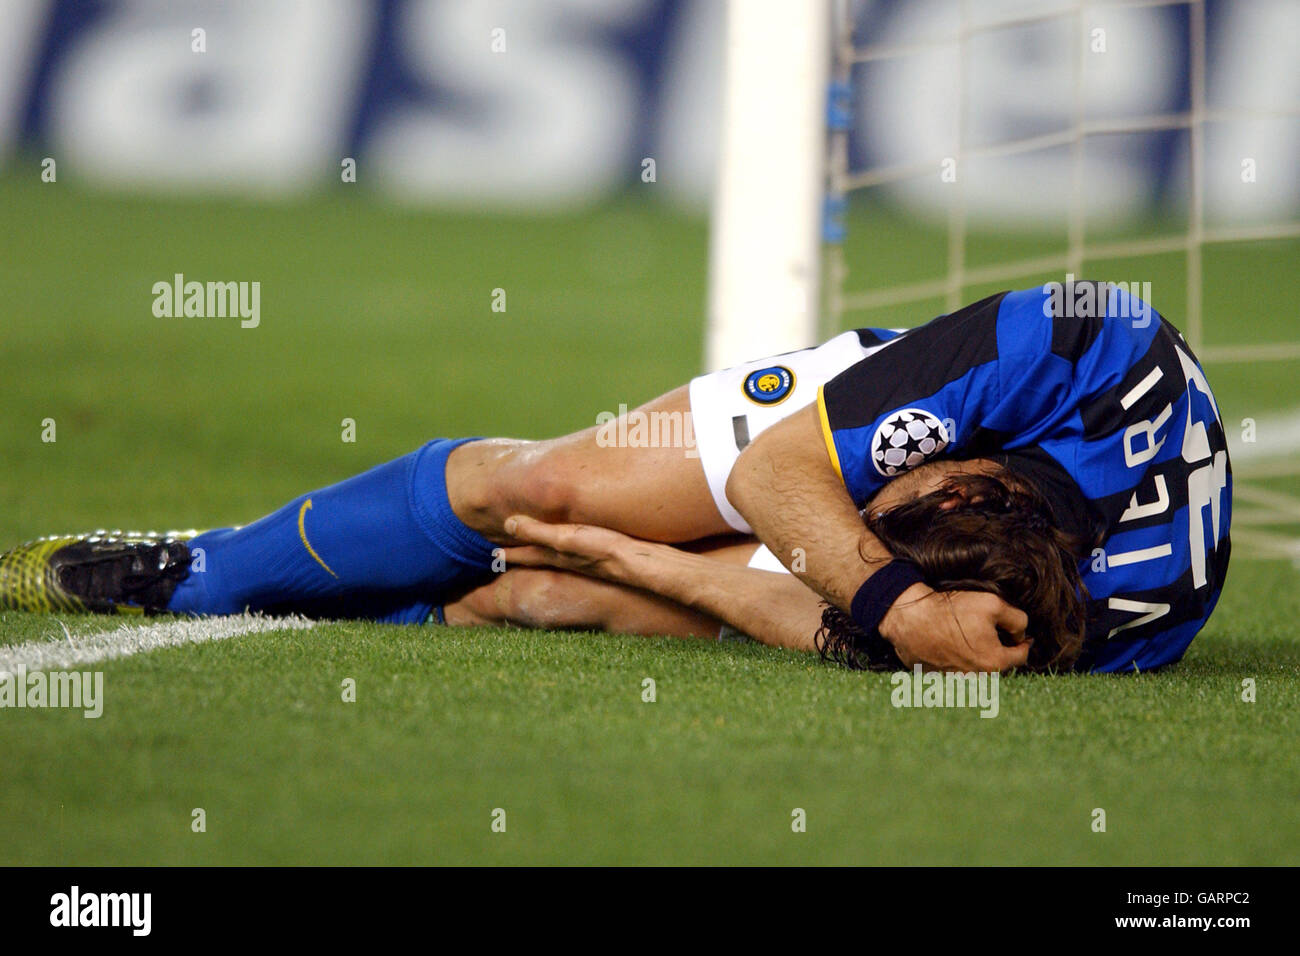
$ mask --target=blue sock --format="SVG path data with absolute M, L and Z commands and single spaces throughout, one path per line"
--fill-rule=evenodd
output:
M 438 599 L 441 593 L 491 569 L 493 544 L 461 522 L 452 511 L 446 491 L 445 471 L 448 454 L 456 447 L 474 439 L 438 439 L 408 455 L 300 498 L 246 527 L 205 532 L 190 542 L 194 570 L 177 588 L 167 608 L 181 613 L 222 614 L 269 608 L 291 609 L 295 606 L 344 606 L 351 597 L 365 604 L 380 596 L 413 591 L 422 599 Z M 197 569 L 200 548 L 203 571 Z
M 442 606 L 431 601 L 418 601 L 392 610 L 382 610 L 372 615 L 367 616 L 384 623 L 416 625 L 440 625 L 445 623 Z

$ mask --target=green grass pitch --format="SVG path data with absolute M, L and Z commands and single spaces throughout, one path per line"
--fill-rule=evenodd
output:
M 888 676 L 844 673 L 807 656 L 750 645 L 492 629 L 457 631 L 340 623 L 163 650 L 105 663 L 105 715 L 96 721 L 66 710 L 0 710 L 0 864 L 533 863 L 806 863 L 1285 864 L 1300 858 L 1300 572 L 1288 561 L 1260 559 L 1241 544 L 1220 609 L 1181 665 L 1161 673 L 1121 677 L 1005 678 L 996 720 L 969 710 L 895 710 Z M 696 373 L 705 290 L 707 223 L 632 199 L 564 216 L 486 216 L 404 210 L 344 191 L 283 204 L 114 198 L 32 177 L 0 180 L 0 306 L 4 311 L 0 366 L 0 548 L 38 534 L 103 527 L 186 527 L 245 522 L 296 495 L 397 455 L 436 435 L 487 434 L 544 437 L 593 423 L 598 412 L 650 398 Z M 1207 338 L 1220 343 L 1297 338 L 1295 244 L 1258 244 L 1206 250 Z M 852 238 L 854 282 L 913 281 L 922 262 L 942 269 L 942 234 L 864 209 Z M 154 318 L 150 287 L 178 271 L 197 279 L 261 281 L 262 326 L 241 331 L 236 320 Z M 1210 367 L 1227 426 L 1295 409 L 1298 362 Z M 1184 295 L 1179 257 L 1095 266 L 1097 277 L 1153 280 L 1155 305 L 1178 321 Z M 0 614 L 0 644 L 64 638 L 53 618 Z M 1294 539 L 1297 525 L 1243 504 L 1241 528 Z M 1279 468 L 1255 482 L 1278 501 L 1300 493 L 1295 469 Z M 116 619 L 63 618 L 74 635 L 110 629 Z M 1241 702 L 1242 679 L 1256 680 L 1257 702 Z M 355 420 L 356 443 L 341 442 L 342 419 Z M 191 832 L 191 810 L 202 807 L 207 832 Z M 43 420 L 55 419 L 57 442 L 41 442 Z M 1106 810 L 1106 833 L 1092 832 L 1093 809 Z M 493 809 L 506 810 L 506 832 L 491 831 Z M 342 701 L 343 679 L 356 680 L 356 703 Z M 656 681 L 656 702 L 641 701 L 644 678 Z M 794 809 L 806 811 L 806 833 L 791 831 Z M 507 312 L 490 309 L 496 288 L 506 290 Z M 905 313 L 902 324 L 929 317 L 938 307 Z

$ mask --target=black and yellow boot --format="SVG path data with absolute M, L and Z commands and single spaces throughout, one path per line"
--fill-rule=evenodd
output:
M 0 608 L 38 613 L 155 613 L 164 611 L 178 583 L 190 574 L 190 552 L 186 543 L 197 532 L 144 533 L 113 531 L 98 531 L 90 534 L 46 537 L 26 543 L 0 555 Z

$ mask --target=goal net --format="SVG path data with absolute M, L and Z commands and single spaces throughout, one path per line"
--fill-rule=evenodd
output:
M 1081 274 L 1092 263 L 1122 262 L 1174 254 L 1183 257 L 1184 295 L 1181 329 L 1203 361 L 1300 359 L 1300 319 L 1293 320 L 1288 329 L 1294 336 L 1282 342 L 1233 343 L 1221 335 L 1208 344 L 1205 337 L 1204 254 L 1206 246 L 1238 242 L 1300 239 L 1300 219 L 1249 222 L 1230 207 L 1235 198 L 1246 214 L 1293 213 L 1268 202 L 1268 183 L 1260 184 L 1257 159 L 1248 154 L 1262 123 L 1300 124 L 1300 106 L 1289 104 L 1212 106 L 1207 88 L 1206 3 L 1202 0 L 1119 0 L 1089 4 L 1017 4 L 1032 11 L 1004 17 L 989 12 L 1009 4 L 976 4 L 966 0 L 943 4 L 953 12 L 951 32 L 894 44 L 857 44 L 854 11 L 863 5 L 835 0 L 831 118 L 827 206 L 830 217 L 845 216 L 852 194 L 931 179 L 931 191 L 946 209 L 946 248 L 942 257 L 943 274 L 928 280 L 896 284 L 881 276 L 871 285 L 857 281 L 845 258 L 844 229 L 832 221 L 827 238 L 826 316 L 829 328 L 841 328 L 855 313 L 942 298 L 947 309 L 959 308 L 968 287 Z M 869 169 L 853 169 L 850 146 L 855 88 L 863 83 L 863 66 L 935 54 L 953 63 L 951 140 L 943 154 Z M 1061 112 L 1069 119 L 1061 128 L 1010 139 L 974 141 L 970 134 L 967 72 L 979 39 L 999 34 L 1019 44 L 1051 44 L 1050 57 L 1069 64 L 1069 100 Z M 1174 133 L 1187 157 L 1184 197 L 1171 197 L 1163 220 L 1182 218 L 1178 232 L 1122 238 L 1089 236 L 1089 142 Z M 971 231 L 980 218 L 968 208 L 968 184 L 974 177 L 1004 181 L 986 194 L 1003 197 L 1026 167 L 1014 165 L 1015 158 L 1035 154 L 1060 169 L 1059 204 L 1066 220 L 1063 247 L 1053 252 L 980 263 L 970 261 Z M 1107 56 L 1142 56 L 1151 37 L 1125 13 L 1158 8 L 1180 8 L 1186 21 L 1186 108 L 1139 115 L 1108 116 L 1088 102 L 1090 89 L 1106 89 Z M 1230 172 L 1240 178 L 1240 195 L 1220 197 L 1225 222 L 1206 221 L 1206 143 L 1217 126 L 1220 160 L 1231 159 L 1230 138 L 1241 135 L 1240 163 L 1232 162 Z M 1294 153 L 1267 177 L 1295 177 Z M 1134 33 L 1115 37 L 1127 22 Z M 1134 212 L 1150 215 L 1140 204 Z

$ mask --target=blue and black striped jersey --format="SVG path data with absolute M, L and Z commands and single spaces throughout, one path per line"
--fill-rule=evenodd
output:
M 1079 563 L 1089 598 L 1087 639 L 1079 666 L 1097 671 L 1146 670 L 1178 660 L 1213 610 L 1225 578 L 1230 549 L 1231 472 L 1219 409 L 1200 365 L 1179 332 L 1144 303 L 1113 284 L 1075 283 L 997 294 L 903 334 L 882 330 L 860 330 L 889 343 L 822 386 L 817 400 L 830 456 L 859 507 L 895 475 L 935 456 L 999 458 L 1034 481 L 1049 498 L 1061 526 L 1097 544 Z

